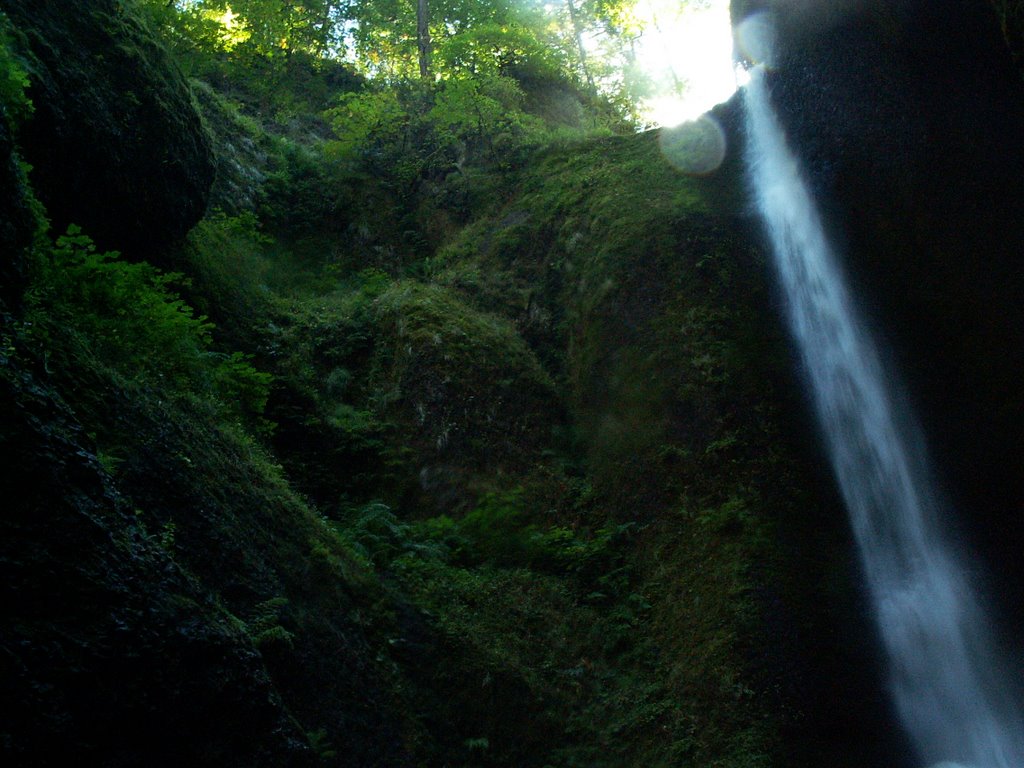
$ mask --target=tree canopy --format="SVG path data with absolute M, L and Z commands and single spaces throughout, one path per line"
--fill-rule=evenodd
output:
M 629 72 L 638 31 L 632 11 L 635 0 L 344 0 L 140 0 L 175 45 L 195 55 L 286 57 L 299 53 L 316 58 L 345 61 L 370 80 L 389 82 L 418 78 L 434 82 L 473 76 L 491 77 L 526 71 L 536 76 L 555 77 L 609 99 L 628 111 L 643 95 L 643 82 Z

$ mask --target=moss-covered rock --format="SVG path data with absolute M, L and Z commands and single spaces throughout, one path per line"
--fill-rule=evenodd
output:
M 34 196 L 27 183 L 25 166 L 17 148 L 14 134 L 33 109 L 26 94 L 27 76 L 15 48 L 9 21 L 0 13 L 0 254 L 0 311 L 14 309 L 20 305 L 22 291 L 27 280 L 27 252 L 34 234 L 41 224 L 39 213 L 34 206 Z
M 586 494 L 551 503 L 556 482 L 546 487 L 550 519 L 587 526 L 607 515 L 622 525 L 638 527 L 623 570 L 603 576 L 596 591 L 606 611 L 591 619 L 602 640 L 579 651 L 586 659 L 578 680 L 584 693 L 573 705 L 570 727 L 581 742 L 566 752 L 588 765 L 723 765 L 883 765 L 885 750 L 857 745 L 884 715 L 876 701 L 880 682 L 871 673 L 869 626 L 860 623 L 854 582 L 857 578 L 842 511 L 809 445 L 770 274 L 743 199 L 733 104 L 715 114 L 733 143 L 719 171 L 704 177 L 683 175 L 662 152 L 669 142 L 657 133 L 596 141 L 545 153 L 526 168 L 504 207 L 470 225 L 438 255 L 435 278 L 477 307 L 509 318 L 550 372 L 567 409 L 567 467 L 585 478 Z M 843 671 L 855 662 L 862 673 L 856 680 Z M 834 700 L 836 687 L 846 690 L 847 702 Z
M 35 2 L 31 0 L 3 0 L 0 7 L 13 22 L 31 80 L 29 95 L 36 109 L 20 140 L 25 159 L 33 166 L 32 181 L 57 230 L 63 231 L 70 222 L 80 225 L 106 248 L 116 248 L 136 254 L 148 254 L 180 238 L 203 214 L 214 170 L 209 141 L 182 75 L 137 15 L 130 2 L 107 0 Z
M 408 760 L 402 732 L 409 728 L 390 689 L 389 669 L 378 642 L 367 637 L 365 613 L 379 622 L 389 603 L 373 574 L 365 570 L 319 517 L 291 490 L 265 454 L 240 433 L 226 430 L 199 409 L 189 412 L 134 392 L 111 411 L 110 404 L 80 404 L 102 421 L 103 438 L 117 447 L 117 479 L 151 530 L 172 532 L 168 548 L 176 559 L 239 620 L 247 637 L 257 648 L 277 697 L 308 738 L 313 733 L 337 754 L 336 765 L 367 766 L 402 766 Z
M 402 425 L 402 441 L 417 452 L 419 481 L 426 490 L 446 496 L 459 486 L 467 486 L 467 477 L 458 478 L 459 473 L 520 474 L 527 470 L 551 440 L 552 429 L 560 424 L 560 403 L 550 379 L 512 325 L 503 318 L 478 312 L 443 287 L 404 282 L 396 284 L 377 298 L 374 307 L 380 334 L 372 367 L 372 386 L 384 397 L 383 412 Z
M 314 764 L 313 752 L 280 701 L 251 639 L 209 592 L 175 562 L 165 536 L 146 524 L 112 485 L 82 427 L 40 370 L 34 372 L 22 348 L 11 358 L 8 344 L 0 368 L 0 394 L 4 415 L 0 446 L 4 469 L 0 489 L 10 501 L 3 517 L 2 576 L 5 619 L 2 632 L 5 722 L 0 746 L 5 762 L 23 766 L 50 765 L 72 759 L 86 764 L 225 765 L 303 766 Z

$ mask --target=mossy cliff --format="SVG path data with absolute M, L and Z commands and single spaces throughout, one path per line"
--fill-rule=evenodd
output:
M 128 1 L 32 4 L 0 0 L 11 21 L 0 59 L 8 77 L 0 139 L 6 169 L 0 240 L 12 244 L 2 268 L 0 492 L 10 503 L 0 537 L 4 710 L 16 713 L 0 730 L 0 753 L 14 765 L 575 766 L 892 766 L 902 748 L 892 730 L 844 517 L 806 419 L 759 232 L 744 196 L 737 102 L 714 110 L 729 144 L 724 164 L 703 176 L 682 173 L 670 148 L 688 143 L 672 132 L 592 136 L 564 133 L 470 161 L 430 167 L 385 145 L 358 159 L 342 152 L 321 115 L 327 93 L 362 87 L 343 66 L 290 59 L 272 86 L 228 61 L 187 85 Z M 545 90 L 527 97 L 544 119 Z

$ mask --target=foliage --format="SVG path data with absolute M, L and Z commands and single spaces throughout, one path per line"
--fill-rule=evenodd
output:
M 532 131 L 535 135 L 541 133 L 543 126 L 540 120 L 523 112 L 524 95 L 518 82 L 512 78 L 496 74 L 466 78 L 453 78 L 444 82 L 435 95 L 434 104 L 427 117 L 434 126 L 442 144 L 461 144 L 470 150 L 483 147 L 491 159 L 501 157 L 507 161 L 512 145 L 528 140 Z
M 164 28 L 173 42 L 193 50 L 228 51 L 239 49 L 263 55 L 285 55 L 295 51 L 306 52 L 319 56 L 338 52 L 342 44 L 340 34 L 346 5 L 332 0 L 307 0 L 303 4 L 282 3 L 277 0 L 151 0 L 137 0 L 156 23 Z
M 397 558 L 407 555 L 428 559 L 437 559 L 443 556 L 443 549 L 433 542 L 419 539 L 415 534 L 413 526 L 399 518 L 388 505 L 377 500 L 341 513 L 344 520 L 334 523 L 334 528 L 351 549 L 370 563 L 380 568 L 389 567 Z
M 374 0 L 358 3 L 318 0 L 300 4 L 266 0 L 176 0 L 137 0 L 180 56 L 189 73 L 205 76 L 224 71 L 224 62 L 235 62 L 235 70 L 260 70 L 263 81 L 278 81 L 277 74 L 301 59 L 348 61 L 361 73 L 384 87 L 404 87 L 421 79 L 418 64 L 416 3 L 399 0 Z M 559 81 L 582 97 L 599 89 L 606 104 L 615 104 L 625 116 L 632 112 L 631 102 L 643 95 L 633 86 L 631 46 L 638 36 L 629 23 L 631 0 L 577 0 L 573 3 L 512 2 L 508 0 L 434 0 L 430 3 L 431 69 L 428 84 L 447 80 L 504 77 L 526 82 Z M 600 51 L 583 52 L 583 36 L 602 41 Z M 268 70 L 265 61 L 275 62 Z
M 338 156 L 359 162 L 400 190 L 409 193 L 421 179 L 443 179 L 449 174 L 462 172 L 467 162 L 510 166 L 521 162 L 523 153 L 543 142 L 548 137 L 543 121 L 523 111 L 524 95 L 516 79 L 497 74 L 481 75 L 451 77 L 431 87 L 413 81 L 400 88 L 375 89 L 342 95 L 338 105 L 326 113 L 338 140 L 331 146 Z
M 281 625 L 282 614 L 290 602 L 286 597 L 276 597 L 264 601 L 256 605 L 253 609 L 250 618 L 245 622 L 247 630 L 257 646 L 263 648 L 273 645 L 282 645 L 292 649 L 294 645 L 294 634 Z
M 356 206 L 358 197 L 355 181 L 339 164 L 328 159 L 317 149 L 286 141 L 282 141 L 276 166 L 268 172 L 260 191 L 258 205 L 262 225 L 280 236 L 293 240 L 314 235 L 335 235 L 344 231 Z
M 505 0 L 483 0 L 479 3 L 460 0 L 435 0 L 430 4 L 431 34 L 433 45 L 432 63 L 436 74 L 442 78 L 463 74 L 494 74 L 526 61 L 551 69 L 568 72 L 564 47 L 569 41 L 561 37 L 541 4 L 533 2 L 509 2 Z M 358 4 L 353 10 L 356 26 L 353 33 L 356 54 L 370 72 L 379 74 L 390 81 L 415 77 L 417 69 L 414 4 L 391 0 Z
M 225 36 L 223 3 L 152 3 L 197 69 L 239 97 L 252 125 L 218 136 L 222 145 L 252 141 L 254 196 L 234 210 L 210 213 L 171 256 L 192 281 L 98 252 L 75 230 L 48 247 L 33 296 L 35 333 L 56 354 L 63 343 L 71 375 L 92 365 L 112 368 L 140 389 L 134 409 L 150 425 L 101 456 L 163 515 L 166 547 L 242 607 L 234 608 L 314 749 L 326 761 L 348 740 L 347 699 L 318 677 L 352 660 L 367 676 L 348 688 L 370 695 L 379 685 L 391 698 L 367 706 L 399 710 L 417 765 L 765 765 L 782 717 L 764 692 L 780 677 L 761 613 L 774 583 L 773 498 L 789 491 L 779 436 L 770 431 L 772 385 L 761 364 L 773 341 L 751 299 L 759 268 L 738 245 L 741 220 L 715 216 L 733 205 L 731 178 L 688 181 L 661 161 L 653 135 L 587 140 L 579 126 L 557 133 L 536 113 L 537 82 L 572 86 L 584 65 L 560 3 L 437 2 L 435 80 L 408 79 L 416 54 L 405 24 L 413 4 L 378 1 L 353 6 L 353 13 L 378 14 L 364 28 L 363 66 L 377 81 L 342 92 L 326 115 L 334 136 L 310 109 L 333 91 L 328 79 L 295 75 L 333 46 L 307 13 L 345 9 L 328 3 L 292 4 L 276 19 L 271 2 L 232 3 L 240 24 Z M 222 422 L 242 402 L 249 420 L 269 397 L 271 459 Z M 612 3 L 578 3 L 585 28 L 629 27 Z M 221 404 L 206 424 L 186 407 L 196 398 Z M 275 379 L 260 373 L 234 347 L 254 353 Z M 323 518 L 292 496 L 293 489 L 317 506 Z M 239 583 L 230 568 L 256 574 Z
M 6 16 L 0 11 L 0 112 L 10 128 L 17 126 L 32 114 L 34 107 L 27 93 L 30 84 L 28 76 L 15 51 L 9 22 Z
M 223 25 L 219 23 L 215 13 L 205 8 L 204 4 L 188 2 L 179 3 L 162 0 L 134 0 L 149 22 L 176 53 L 180 61 L 191 71 L 209 65 L 216 53 L 224 51 L 229 45 Z
M 316 729 L 318 730 L 307 732 L 306 735 L 310 745 L 320 760 L 331 760 L 337 756 L 337 752 L 327 737 L 327 731 L 324 729 Z
M 470 512 L 458 519 L 443 515 L 415 522 L 403 521 L 390 506 L 380 500 L 341 510 L 332 525 L 350 549 L 372 565 L 382 569 L 407 568 L 412 560 L 464 567 L 528 568 L 564 577 L 579 578 L 595 600 L 618 595 L 624 585 L 616 580 L 623 565 L 622 548 L 634 529 L 632 525 L 605 525 L 587 536 L 563 526 L 531 522 L 528 517 L 523 489 L 519 488 L 511 491 L 485 494 Z
M 339 97 L 337 106 L 328 111 L 327 116 L 331 121 L 342 155 L 369 151 L 370 147 L 399 140 L 409 116 L 401 103 L 397 91 L 390 89 L 378 89 L 360 93 L 352 92 Z
M 446 543 L 457 560 L 466 563 L 484 563 L 505 567 L 529 567 L 554 573 L 582 575 L 598 578 L 612 570 L 613 547 L 632 526 L 604 526 L 589 536 L 582 536 L 565 526 L 538 523 L 536 514 L 531 515 L 523 489 L 517 488 L 510 491 L 485 494 L 473 509 L 456 522 L 445 516 L 425 521 L 421 529 L 430 536 Z
M 456 531 L 471 544 L 466 553 L 470 559 L 479 559 L 499 565 L 509 566 L 514 564 L 529 565 L 543 554 L 542 540 L 535 526 L 527 522 L 522 491 L 518 489 L 507 493 L 494 493 L 485 495 L 474 509 L 467 513 L 459 522 Z
M 265 406 L 271 377 L 256 370 L 242 352 L 223 353 L 212 350 L 211 323 L 203 316 L 196 316 L 173 287 L 188 284 L 179 273 L 163 273 L 147 263 L 128 263 L 115 252 L 101 252 L 75 227 L 70 227 L 67 234 L 57 238 L 54 244 L 44 250 L 31 294 L 32 322 L 39 340 L 51 348 L 60 347 L 60 338 L 71 333 L 83 342 L 91 355 L 128 377 L 173 393 L 184 392 L 214 400 L 238 418 L 257 418 Z

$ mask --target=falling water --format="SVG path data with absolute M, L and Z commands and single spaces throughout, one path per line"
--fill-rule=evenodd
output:
M 943 514 L 922 457 L 922 442 L 871 337 L 858 314 L 826 236 L 816 206 L 771 105 L 765 72 L 755 67 L 745 95 L 749 138 L 748 163 L 753 191 L 768 232 L 787 301 L 791 328 L 799 346 L 813 401 L 859 547 L 889 665 L 891 691 L 901 719 L 926 764 L 980 768 L 1022 768 L 1024 764 L 1024 730 L 992 648 L 985 622 L 953 547 L 941 529 Z

